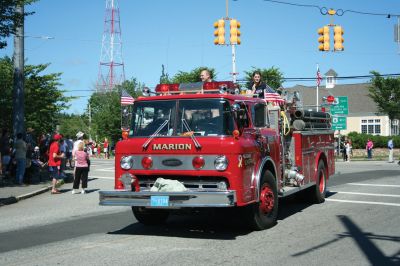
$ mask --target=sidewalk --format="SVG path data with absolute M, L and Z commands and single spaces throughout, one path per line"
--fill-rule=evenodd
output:
M 26 199 L 45 192 L 51 190 L 51 181 L 47 175 L 42 175 L 42 180 L 37 176 L 31 180 L 30 184 L 21 186 L 14 184 L 13 180 L 5 179 L 2 175 L 0 178 L 0 207 L 11 204 L 16 203 L 21 200 Z M 72 180 L 72 170 L 66 170 L 65 172 L 67 176 L 68 181 Z M 63 180 L 58 186 L 65 184 Z

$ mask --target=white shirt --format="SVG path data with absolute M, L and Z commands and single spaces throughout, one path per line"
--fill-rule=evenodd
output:
M 351 146 L 348 142 L 345 146 L 346 148 L 346 152 L 349 153 L 351 152 Z
M 78 149 L 79 142 L 80 143 L 84 141 L 79 139 L 78 140 L 74 142 L 72 153 L 72 156 L 75 157 L 75 153 Z

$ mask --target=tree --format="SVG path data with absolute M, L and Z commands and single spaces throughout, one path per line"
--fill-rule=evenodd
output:
M 371 74 L 375 75 L 371 80 L 371 85 L 369 88 L 369 97 L 371 97 L 377 105 L 379 112 L 389 115 L 390 122 L 394 119 L 400 119 L 400 77 L 389 77 L 385 78 L 381 76 L 378 72 L 372 70 Z
M 207 70 L 209 71 L 212 79 L 215 77 L 215 70 L 212 68 L 202 67 L 198 67 L 189 72 L 187 72 L 179 71 L 172 79 L 171 83 L 184 83 L 199 82 L 201 81 L 200 77 L 201 71 L 206 69 Z
M 283 80 L 283 75 L 278 68 L 272 67 L 268 69 L 262 69 L 254 67 L 253 66 L 251 71 L 245 71 L 246 76 L 245 78 L 247 82 L 245 87 L 249 87 L 251 82 L 252 82 L 252 76 L 253 72 L 258 71 L 261 73 L 261 77 L 264 82 L 265 82 L 271 87 L 276 89 L 282 86 Z
M 59 129 L 60 133 L 64 135 L 64 137 L 70 138 L 74 139 L 76 137 L 76 133 L 80 131 L 87 133 L 89 132 L 88 127 L 88 118 L 86 115 L 64 114 L 60 114 L 58 118 L 58 123 L 60 127 Z
M 12 61 L 9 57 L 5 57 L 0 59 L 0 115 L 1 113 L 0 120 L 0 128 L 7 128 L 12 129 L 12 109 L 13 109 L 12 105 L 13 83 L 13 65 Z
M 122 84 L 117 86 L 113 91 L 104 93 L 95 93 L 90 97 L 89 102 L 91 109 L 92 122 L 91 127 L 92 136 L 98 136 L 99 140 L 104 140 L 105 136 L 115 142 L 121 137 L 121 107 L 120 102 L 121 90 L 125 89 L 131 96 L 135 98 L 141 95 L 142 89 L 145 85 L 140 83 L 134 78 L 130 80 L 126 81 Z
M 15 12 L 15 6 L 20 2 L 24 2 L 26 6 L 26 4 L 30 4 L 38 0 L 0 0 L 0 49 L 1 49 L 7 46 L 7 42 L 4 39 L 8 37 L 12 34 L 15 34 L 15 29 L 22 23 L 25 16 L 33 14 L 33 12 L 25 12 L 22 16 Z
M 68 108 L 68 102 L 74 97 L 67 97 L 63 95 L 63 91 L 59 89 L 60 84 L 59 82 L 61 73 L 57 73 L 43 74 L 46 70 L 49 64 L 42 64 L 40 65 L 25 65 L 24 71 L 25 81 L 25 119 L 26 127 L 34 129 L 38 133 L 46 133 L 54 130 L 57 122 L 58 114 L 63 110 Z M 1 91 L 0 96 L 0 125 L 1 128 L 12 128 L 12 102 L 13 80 L 13 65 L 12 61 L 8 56 L 0 59 L 0 86 Z

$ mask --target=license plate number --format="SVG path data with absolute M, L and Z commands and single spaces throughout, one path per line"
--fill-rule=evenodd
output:
M 169 206 L 169 196 L 151 196 L 150 206 L 157 207 L 165 206 Z

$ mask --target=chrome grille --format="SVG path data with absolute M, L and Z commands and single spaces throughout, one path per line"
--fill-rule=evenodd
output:
M 136 176 L 139 180 L 140 187 L 142 191 L 150 190 L 154 183 L 157 178 L 161 177 L 165 179 L 177 180 L 182 183 L 183 183 L 186 188 L 195 191 L 222 191 L 218 187 L 218 183 L 222 181 L 226 182 L 228 188 L 229 190 L 229 183 L 227 179 L 223 177 L 205 177 L 201 178 L 197 177 L 184 177 L 174 178 L 167 176 Z

